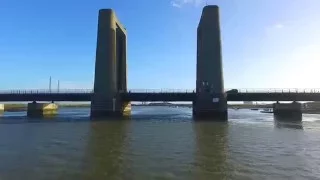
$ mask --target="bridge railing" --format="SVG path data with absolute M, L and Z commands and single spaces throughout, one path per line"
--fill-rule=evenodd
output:
M 129 89 L 128 88 L 127 93 L 193 93 L 196 91 L 193 89 Z
M 39 89 L 26 89 L 22 90 L 0 90 L 0 94 L 70 94 L 89 93 L 93 93 L 93 89 L 63 89 L 57 90 Z M 196 90 L 188 89 L 130 89 L 125 92 L 124 91 L 120 91 L 120 92 L 125 93 L 194 93 L 195 91 Z
M 40 89 L 27 89 L 23 90 L 0 90 L 0 94 L 58 94 L 74 94 L 87 93 L 91 93 L 94 91 L 91 89 L 64 89 L 58 90 Z
M 267 89 L 250 88 L 246 89 L 237 89 L 240 94 L 241 93 L 320 93 L 320 89 L 309 89 L 289 88 L 282 89 L 278 88 L 273 88 Z M 126 92 L 129 93 L 194 93 L 197 91 L 194 89 L 130 89 Z M 227 88 L 229 89 L 225 89 L 225 93 L 226 92 L 230 90 L 236 89 L 237 88 Z
M 305 88 L 307 89 L 292 88 L 276 89 L 278 88 L 266 89 L 255 89 L 252 88 L 248 89 L 238 89 L 238 92 L 241 93 L 320 93 L 320 89 L 311 89 Z
M 74 94 L 89 93 L 93 93 L 93 89 L 64 89 L 56 90 L 58 89 L 53 90 L 45 89 L 29 89 L 21 90 L 15 89 L 17 90 L 0 90 L 0 94 Z M 320 93 L 320 89 L 300 89 L 296 88 L 280 89 L 259 89 L 249 88 L 247 89 L 237 89 L 239 94 L 240 93 Z M 193 89 L 128 89 L 126 92 L 120 91 L 120 93 L 193 93 L 197 92 Z M 233 89 L 225 89 L 225 93 L 226 92 Z

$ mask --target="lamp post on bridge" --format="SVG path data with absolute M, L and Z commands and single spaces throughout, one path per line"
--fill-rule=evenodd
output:
M 60 81 L 58 79 L 57 90 L 58 94 L 59 93 L 60 87 Z
M 49 82 L 49 91 L 51 94 L 51 77 L 50 75 Z

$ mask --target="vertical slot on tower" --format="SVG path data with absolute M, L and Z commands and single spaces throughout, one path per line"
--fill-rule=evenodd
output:
M 124 34 L 121 29 L 122 28 L 117 27 L 116 32 L 116 71 L 117 77 L 116 75 L 117 87 L 117 91 L 124 90 L 124 83 L 126 82 L 123 82 L 124 71 L 123 67 L 124 59 Z

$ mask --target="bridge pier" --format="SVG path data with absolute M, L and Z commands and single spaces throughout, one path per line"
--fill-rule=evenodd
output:
M 99 13 L 96 58 L 95 70 L 94 89 L 91 104 L 91 117 L 108 117 L 128 115 L 130 113 L 131 107 L 130 103 L 123 101 L 119 95 L 120 92 L 126 92 L 127 88 L 127 69 L 126 64 L 127 49 L 126 30 L 118 20 L 114 12 L 110 9 L 103 9 L 99 11 Z
M 49 116 L 53 116 L 57 114 L 58 106 L 57 104 L 51 103 L 38 103 L 34 101 L 35 102 L 29 103 L 28 102 L 27 111 L 27 116 L 30 117 L 40 117 Z
M 208 119 L 216 121 L 224 121 L 228 119 L 227 102 L 226 98 L 224 94 L 220 94 L 222 95 L 214 95 L 203 96 L 197 97 L 197 100 L 193 102 L 193 116 L 197 119 Z
M 4 112 L 4 104 L 0 104 L 0 114 L 3 114 Z
M 196 99 L 193 103 L 193 115 L 197 118 L 209 118 L 212 120 L 227 120 L 228 117 L 227 112 L 227 101 L 226 96 L 224 92 L 224 85 L 222 65 L 221 44 L 219 14 L 219 10 L 218 6 L 211 5 L 204 7 L 198 28 L 197 33 L 197 69 L 196 92 Z
M 120 98 L 111 98 L 101 99 L 105 97 L 104 96 L 100 96 L 97 94 L 95 94 L 93 100 L 92 98 L 91 107 L 91 117 L 95 118 L 104 117 L 116 117 L 127 116 L 131 114 L 131 103 L 122 101 Z
M 273 109 L 274 115 L 276 120 L 297 121 L 301 121 L 302 119 L 302 108 L 301 103 L 296 102 L 283 104 L 277 102 L 273 104 Z

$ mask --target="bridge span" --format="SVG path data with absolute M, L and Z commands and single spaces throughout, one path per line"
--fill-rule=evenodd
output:
M 25 102 L 40 101 L 61 101 L 80 102 L 91 101 L 93 94 L 93 90 L 87 89 L 67 89 L 65 90 L 18 90 L 8 90 L 0 91 L 0 102 L 20 102 L 27 101 Z M 241 89 L 236 93 L 226 93 L 227 101 L 320 101 L 320 90 L 316 89 L 247 89 Z M 129 90 L 126 92 L 119 92 L 118 94 L 121 99 L 128 102 L 135 101 L 177 101 L 175 102 L 184 101 L 188 101 L 192 102 L 196 100 L 196 94 L 194 90 L 182 90 Z

